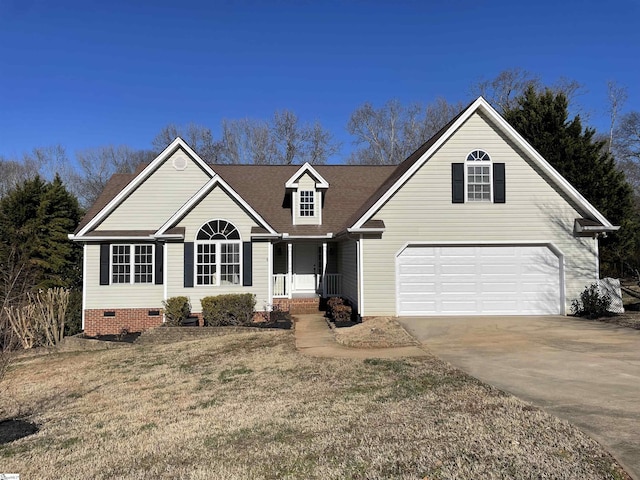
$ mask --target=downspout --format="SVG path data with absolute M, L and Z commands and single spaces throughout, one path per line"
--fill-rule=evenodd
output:
M 87 288 L 87 243 L 83 243 L 83 266 L 82 289 L 82 313 L 81 320 L 82 318 L 81 325 L 83 332 L 85 328 L 85 312 L 86 308 Z
M 364 317 L 364 276 L 363 253 L 363 245 L 364 235 L 361 234 L 359 239 L 357 242 L 357 257 L 358 266 L 357 264 L 358 280 L 358 297 L 358 306 L 359 314 L 360 318 Z
M 168 298 L 168 286 L 169 274 L 168 255 L 168 251 L 169 243 L 165 242 L 164 244 L 163 253 L 163 296 L 165 303 Z M 163 323 L 167 322 L 166 321 L 166 315 L 163 308 Z

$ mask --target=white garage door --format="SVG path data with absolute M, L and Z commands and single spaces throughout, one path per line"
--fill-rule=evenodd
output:
M 502 246 L 409 246 L 397 258 L 398 315 L 451 315 L 455 314 L 478 315 L 528 315 L 560 313 L 560 260 L 547 246 L 535 245 L 524 245 Z

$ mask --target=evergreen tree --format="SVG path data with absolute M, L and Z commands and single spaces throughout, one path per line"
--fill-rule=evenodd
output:
M 595 141 L 596 130 L 583 127 L 579 116 L 569 120 L 567 97 L 562 93 L 548 89 L 542 92 L 537 91 L 534 86 L 530 86 L 518 100 L 517 106 L 504 112 L 505 119 L 566 179 L 613 224 L 622 226 L 621 231 L 609 235 L 601 244 L 602 248 L 601 255 L 603 273 L 613 274 L 616 268 L 621 275 L 620 266 L 625 257 L 629 258 L 635 254 L 637 239 L 636 214 L 634 210 L 632 190 L 623 173 L 616 168 L 614 159 L 607 151 L 604 141 Z
M 0 290 L 7 290 L 7 285 L 18 284 L 26 287 L 25 291 L 58 286 L 70 288 L 74 297 L 81 294 L 81 276 L 82 248 L 68 239 L 67 235 L 75 229 L 79 222 L 82 214 L 77 199 L 66 190 L 59 176 L 54 179 L 51 183 L 46 183 L 39 176 L 21 183 L 0 200 L 0 264 L 3 268 Z M 80 311 L 69 310 L 68 316 L 73 317 L 71 324 L 76 323 Z M 5 291 L 0 291 L 0 295 L 4 298 L 9 294 Z

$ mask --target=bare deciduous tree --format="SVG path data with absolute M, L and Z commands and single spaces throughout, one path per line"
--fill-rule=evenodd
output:
M 620 86 L 614 81 L 607 81 L 608 103 L 608 111 L 610 119 L 610 124 L 608 142 L 607 147 L 610 154 L 614 148 L 614 134 L 616 127 L 616 122 L 618 118 L 620 110 L 627 99 L 627 91 L 626 87 Z
M 352 153 L 347 162 L 353 164 L 373 164 L 377 165 L 396 164 L 401 162 L 423 143 L 436 133 L 461 110 L 462 104 L 451 104 L 439 97 L 434 103 L 426 105 L 417 103 L 405 108 L 398 100 L 391 100 L 381 107 L 376 109 L 371 103 L 366 103 L 355 110 L 352 114 L 347 127 L 348 132 L 355 137 L 354 143 L 361 147 Z
M 107 182 L 114 173 L 133 173 L 141 165 L 149 162 L 156 156 L 152 151 L 136 150 L 124 145 L 116 146 L 111 145 L 76 151 L 76 159 L 80 170 L 68 180 L 69 189 L 76 195 L 83 206 L 88 207 L 97 199 Z
M 216 163 L 218 159 L 219 153 L 221 147 L 220 143 L 214 140 L 211 130 L 204 126 L 193 123 L 190 123 L 184 126 L 180 126 L 173 124 L 169 124 L 162 128 L 161 130 L 152 141 L 152 145 L 156 154 L 165 149 L 175 138 L 179 136 L 188 143 L 190 147 L 194 149 L 203 160 L 210 163 Z
M 502 71 L 495 78 L 488 80 L 482 80 L 471 86 L 471 93 L 473 97 L 482 96 L 501 114 L 507 111 L 517 108 L 519 99 L 531 85 L 539 93 L 548 88 L 553 92 L 564 94 L 573 106 L 573 114 L 581 113 L 579 107 L 572 100 L 582 91 L 583 87 L 579 82 L 563 77 L 559 78 L 553 86 L 543 86 L 539 76 L 521 68 L 517 67 Z
M 294 112 L 286 110 L 275 113 L 271 122 L 253 119 L 223 120 L 222 125 L 222 135 L 218 159 L 219 163 L 288 164 L 298 164 L 306 162 L 317 164 L 325 164 L 328 158 L 339 151 L 340 146 L 333 138 L 332 134 L 321 126 L 319 122 L 312 124 L 302 124 Z

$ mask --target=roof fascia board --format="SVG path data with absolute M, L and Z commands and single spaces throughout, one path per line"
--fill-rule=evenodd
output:
M 117 241 L 153 241 L 157 239 L 153 235 L 145 236 L 85 236 L 68 234 L 68 238 L 73 241 L 92 242 Z
M 363 224 L 371 218 L 407 180 L 413 176 L 416 172 L 453 134 L 462 124 L 468 120 L 473 113 L 480 109 L 494 121 L 510 139 L 526 152 L 542 170 L 550 176 L 561 189 L 581 207 L 599 221 L 606 227 L 614 227 L 611 223 L 564 178 L 557 171 L 482 97 L 478 97 L 467 109 L 433 145 L 408 169 L 360 219 L 354 223 L 353 228 L 361 228 Z
M 282 235 L 282 239 L 285 240 L 308 239 L 328 239 L 333 238 L 333 233 L 328 233 L 325 235 L 290 235 L 287 233 L 283 233 Z
M 355 228 L 347 228 L 347 232 L 350 233 L 360 233 L 364 234 L 369 233 L 383 233 L 385 232 L 385 228 L 357 228 L 353 227 Z
M 78 237 L 83 236 L 104 220 L 115 208 L 121 204 L 124 199 L 140 185 L 165 161 L 178 149 L 182 148 L 203 170 L 207 174 L 212 178 L 215 174 L 213 171 L 191 148 L 181 137 L 176 137 L 176 139 L 170 144 L 122 190 L 88 222 L 82 230 L 78 232 Z
M 165 232 L 171 228 L 181 219 L 196 205 L 217 185 L 219 185 L 249 212 L 260 225 L 272 234 L 277 235 L 277 233 L 237 192 L 218 175 L 214 173 L 214 176 L 193 196 L 161 226 L 154 236 L 160 237 L 167 234 Z
M 293 176 L 288 179 L 285 185 L 286 188 L 298 188 L 297 180 L 306 172 L 310 173 L 316 180 L 316 188 L 323 189 L 329 188 L 329 184 L 317 171 L 313 166 L 306 161 L 296 172 Z

